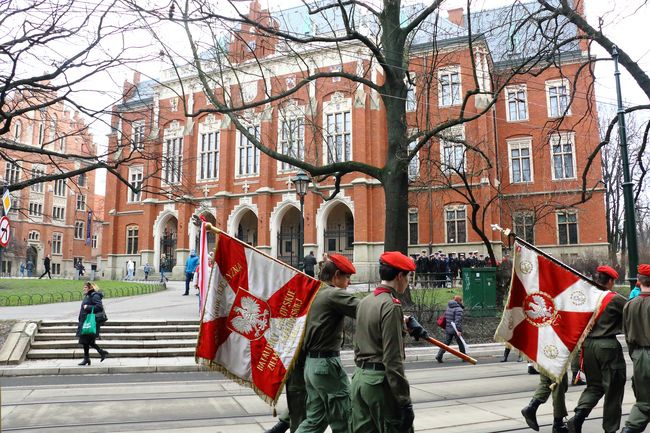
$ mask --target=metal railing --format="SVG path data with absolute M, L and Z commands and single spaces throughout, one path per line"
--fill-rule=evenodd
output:
M 18 295 L 2 295 L 0 292 L 0 306 L 24 306 L 64 302 L 81 301 L 83 297 L 83 293 L 80 288 L 74 290 L 64 291 L 53 293 L 38 293 Z M 165 289 L 166 285 L 158 283 L 142 283 L 137 286 L 114 287 L 100 290 L 106 298 L 113 298 L 154 293 Z

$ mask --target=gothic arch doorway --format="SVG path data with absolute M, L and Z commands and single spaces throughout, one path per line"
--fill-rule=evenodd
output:
M 299 244 L 300 232 L 299 234 L 300 224 L 300 211 L 291 205 L 288 210 L 283 214 L 279 230 L 277 233 L 277 258 L 282 261 L 298 269 L 298 255 L 299 249 L 304 247 Z
M 251 210 L 246 210 L 241 217 L 237 225 L 236 238 L 237 238 L 253 246 L 257 246 L 258 236 L 258 220 L 256 214 Z
M 354 225 L 354 219 L 351 211 L 344 203 L 337 203 L 330 211 L 327 216 L 324 233 L 324 253 L 337 253 L 345 256 L 353 261 Z

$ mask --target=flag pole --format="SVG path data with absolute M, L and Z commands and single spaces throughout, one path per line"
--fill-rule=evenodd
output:
M 497 224 L 492 224 L 493 231 L 501 231 L 505 235 L 514 237 L 516 241 L 533 250 L 537 253 L 543 256 L 556 264 L 564 269 L 573 273 L 577 275 L 591 284 L 596 286 L 602 288 L 603 286 L 597 283 L 590 278 L 586 276 L 580 272 L 570 267 L 559 260 L 551 256 L 547 253 L 519 237 L 513 232 L 509 229 L 504 229 Z
M 253 250 L 271 260 L 277 263 L 289 268 L 302 274 L 312 279 L 316 279 L 310 276 L 299 270 L 279 260 L 243 241 L 237 238 L 230 235 L 224 231 L 214 226 L 210 223 L 206 221 L 206 230 L 210 230 L 218 234 L 222 234 L 226 236 L 235 241 L 246 248 L 249 248 Z
M 474 365 L 477 365 L 477 360 L 455 349 L 454 349 L 438 340 L 432 337 L 426 337 L 426 340 L 432 344 L 441 348 L 459 358 Z

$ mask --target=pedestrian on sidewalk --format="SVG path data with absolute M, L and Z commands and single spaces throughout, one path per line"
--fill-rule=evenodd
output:
M 399 252 L 392 251 L 382 254 L 379 261 L 379 273 L 381 282 L 374 292 L 363 298 L 357 308 L 357 324 L 354 342 L 354 352 L 356 367 L 351 383 L 351 400 L 352 404 L 351 421 L 351 433 L 396 431 L 403 432 L 412 432 L 414 415 L 410 394 L 409 383 L 404 372 L 404 344 L 403 337 L 406 333 L 401 302 L 394 296 L 405 292 L 409 284 L 410 275 L 416 268 L 413 259 Z
M 144 276 L 145 281 L 148 281 L 148 278 L 151 271 L 151 267 L 149 263 L 147 262 L 143 268 Z
M 43 261 L 44 263 L 44 267 L 45 271 L 43 273 L 39 278 L 40 280 L 43 276 L 48 275 L 49 279 L 51 279 L 52 278 L 50 272 L 51 264 L 51 260 L 49 255 L 46 255 Z
M 25 276 L 25 263 L 21 261 L 20 263 L 19 270 L 19 274 L 21 278 L 24 278 Z
M 640 294 L 625 305 L 623 312 L 623 325 L 630 356 L 633 362 L 633 376 L 632 380 L 634 393 L 636 401 L 630 412 L 624 428 L 620 433 L 640 433 L 644 431 L 650 421 L 650 265 L 644 264 L 638 266 L 638 280 L 640 284 Z
M 553 386 L 553 380 L 544 374 L 540 374 L 540 379 L 539 384 L 529 404 L 521 410 L 521 412 L 528 426 L 535 431 L 539 431 L 539 426 L 536 417 L 536 413 L 540 405 L 545 403 L 552 394 L 553 406 L 553 418 L 552 433 L 568 433 L 569 431 L 565 422 L 564 418 L 568 415 L 565 398 L 568 387 L 568 383 L 567 374 L 565 373 L 560 383 Z
M 622 333 L 623 309 L 627 301 L 625 297 L 615 292 L 610 292 L 613 296 L 604 309 L 600 313 L 593 327 L 584 342 L 582 348 L 582 354 L 585 374 L 587 384 L 578 401 L 574 416 L 568 420 L 569 432 L 574 433 L 581 433 L 583 423 L 600 399 L 604 397 L 603 417 L 602 426 L 605 433 L 613 433 L 619 431 L 622 412 L 622 407 L 626 378 L 626 366 L 621 345 L 615 335 Z M 609 266 L 599 266 L 593 280 L 606 290 L 611 291 L 618 276 L 618 272 Z
M 83 287 L 84 296 L 81 305 L 78 321 L 77 335 L 79 343 L 83 346 L 84 354 L 84 360 L 77 365 L 83 366 L 91 364 L 89 353 L 89 348 L 92 347 L 99 353 L 101 363 L 109 354 L 109 352 L 100 348 L 96 343 L 96 338 L 99 337 L 101 325 L 106 321 L 106 314 L 104 310 L 102 301 L 103 293 L 99 291 L 94 283 L 90 282 L 86 282 Z M 87 315 L 93 310 L 96 316 L 96 334 L 81 334 L 82 327 Z
M 185 289 L 184 296 L 188 296 L 190 289 L 190 285 L 193 280 L 194 274 L 199 264 L 199 259 L 195 252 L 195 250 L 191 250 L 190 255 L 186 261 L 185 268 L 185 274 L 186 278 L 185 283 Z
M 168 282 L 168 279 L 165 275 L 165 273 L 168 269 L 167 270 L 168 266 L 167 258 L 165 254 L 161 255 L 159 270 L 160 272 L 160 283 L 167 282 Z
M 449 301 L 445 314 L 446 323 L 445 332 L 445 339 L 444 343 L 448 345 L 455 339 L 461 352 L 466 354 L 466 350 L 462 338 L 462 331 L 463 329 L 462 324 L 464 307 L 462 303 L 462 298 L 457 294 L 453 299 Z M 439 363 L 443 362 L 444 349 L 440 348 L 436 358 Z

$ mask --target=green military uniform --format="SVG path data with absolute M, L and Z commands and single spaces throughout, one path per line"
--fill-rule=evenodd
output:
M 623 325 L 627 343 L 633 363 L 633 373 L 632 384 L 637 403 L 632 407 L 625 426 L 632 432 L 643 432 L 650 421 L 650 294 L 641 292 L 641 294 L 629 302 L 625 307 L 623 313 Z
M 307 395 L 306 417 L 297 430 L 298 433 L 315 432 L 323 432 L 329 423 L 333 433 L 348 432 L 350 410 L 349 380 L 341 362 L 339 354 L 343 338 L 344 316 L 355 318 L 359 299 L 344 289 L 329 286 L 321 288 L 313 302 L 307 320 L 303 350 L 306 356 L 304 377 Z
M 375 291 L 360 302 L 357 312 L 357 324 L 355 338 L 355 361 L 357 365 L 351 384 L 352 412 L 352 433 L 390 433 L 397 432 L 401 422 L 400 408 L 411 403 L 408 381 L 405 376 L 403 364 L 404 356 L 403 338 L 405 333 L 402 308 L 398 300 L 394 298 L 394 291 L 388 286 L 380 285 Z
M 287 404 L 287 409 L 278 413 L 278 419 L 290 426 L 290 432 L 294 433 L 305 418 L 306 416 L 306 400 L 307 398 L 305 389 L 304 372 L 305 356 L 301 353 L 292 371 L 286 380 L 285 385 Z
M 554 382 L 552 379 L 540 372 L 540 382 L 532 398 L 538 400 L 542 404 L 547 402 L 549 397 L 552 395 L 553 411 L 553 417 L 559 419 L 566 417 L 568 414 L 566 407 L 565 397 L 568 387 L 568 381 L 566 373 L 561 382 L 552 388 L 550 387 Z
M 576 412 L 581 411 L 586 415 L 594 408 L 600 399 L 604 396 L 604 410 L 602 426 L 606 433 L 619 431 L 626 376 L 626 367 L 621 345 L 616 338 L 617 334 L 622 333 L 622 317 L 623 309 L 627 300 L 619 294 L 615 294 L 597 320 L 585 341 L 582 348 L 584 371 L 586 376 L 587 386 L 581 395 L 576 408 Z

